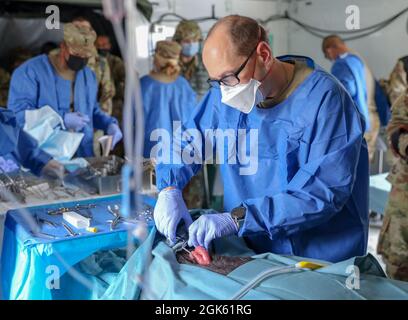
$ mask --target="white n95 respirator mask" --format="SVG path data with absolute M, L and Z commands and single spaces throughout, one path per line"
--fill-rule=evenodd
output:
M 261 82 L 252 78 L 249 83 L 243 84 L 239 84 L 235 86 L 229 87 L 224 85 L 220 85 L 222 97 L 221 101 L 225 104 L 242 112 L 246 114 L 249 114 L 253 108 L 255 106 L 264 100 L 263 95 L 259 88 L 261 84 Z

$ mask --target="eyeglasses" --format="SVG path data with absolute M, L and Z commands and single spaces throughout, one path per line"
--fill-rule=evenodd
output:
M 238 76 L 245 67 L 256 50 L 258 46 L 259 42 L 251 52 L 247 59 L 244 62 L 238 69 L 236 72 L 229 74 L 225 75 L 225 76 L 218 80 L 209 78 L 206 82 L 212 87 L 218 88 L 221 84 L 229 87 L 233 87 L 239 84 L 240 83 L 240 79 Z

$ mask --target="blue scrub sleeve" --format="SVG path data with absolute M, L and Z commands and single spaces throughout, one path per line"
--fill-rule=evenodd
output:
M 346 89 L 349 94 L 353 97 L 357 95 L 357 91 L 356 80 L 346 63 L 340 62 L 335 62 L 332 68 L 332 73 L 343 85 Z
M 49 154 L 41 150 L 35 140 L 28 134 L 22 130 L 20 130 L 18 139 L 18 143 L 15 150 L 12 153 L 23 167 L 30 169 L 35 175 L 40 175 L 43 168 L 52 158 Z
M 158 163 L 156 166 L 156 184 L 159 191 L 170 186 L 175 187 L 181 190 L 185 187 L 192 177 L 196 175 L 198 171 L 202 168 L 202 164 L 186 164 L 182 163 L 178 164 L 173 162 L 170 164 Z M 216 114 L 219 106 L 219 99 L 217 99 L 211 89 L 202 99 L 198 105 L 194 109 L 186 123 L 184 124 L 182 129 L 184 130 L 189 129 L 198 130 L 203 138 L 205 137 L 205 130 L 219 127 L 218 126 L 218 118 Z M 194 147 L 201 150 L 201 154 L 205 156 L 205 143 L 200 142 L 200 147 Z M 182 145 L 182 150 L 186 146 L 187 142 L 183 142 Z M 212 144 L 212 150 L 214 154 L 215 149 L 215 144 Z M 170 147 L 171 151 L 173 155 L 173 142 Z
M 315 227 L 326 222 L 342 209 L 352 192 L 356 174 L 356 169 L 359 158 L 363 135 L 361 119 L 358 114 L 350 97 L 344 93 L 335 89 L 326 93 L 322 101 L 317 117 L 306 132 L 301 142 L 308 151 L 308 158 L 304 160 L 284 191 L 273 195 L 245 200 L 242 205 L 246 207 L 247 213 L 239 232 L 239 236 L 260 235 L 266 235 L 273 240 L 283 236 L 289 236 L 300 231 Z
M 13 72 L 11 79 L 8 100 L 8 109 L 13 111 L 20 126 L 23 126 L 25 121 L 25 110 L 35 109 L 38 98 L 38 86 L 37 77 L 35 71 L 25 65 L 22 65 Z
M 109 125 L 113 123 L 118 124 L 118 123 L 117 119 L 111 116 L 110 116 L 101 110 L 99 104 L 97 103 L 96 102 L 93 111 L 93 118 L 94 128 L 97 129 L 102 130 L 106 132 L 109 126 Z

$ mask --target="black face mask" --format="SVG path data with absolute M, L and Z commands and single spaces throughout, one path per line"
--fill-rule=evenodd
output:
M 82 69 L 87 65 L 88 59 L 89 58 L 82 58 L 78 56 L 70 55 L 69 56 L 68 60 L 66 60 L 66 62 L 69 68 L 74 71 L 78 71 Z
M 99 56 L 100 54 L 101 56 L 106 57 L 110 52 L 110 50 L 108 49 L 98 49 Z

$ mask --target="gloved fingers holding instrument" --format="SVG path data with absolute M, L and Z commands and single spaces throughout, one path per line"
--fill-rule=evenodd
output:
M 191 224 L 188 230 L 189 232 L 189 236 L 188 245 L 196 247 L 200 246 L 205 248 L 208 250 L 211 241 L 217 238 L 223 237 L 235 234 L 238 232 L 238 227 L 231 214 L 227 212 L 228 213 L 205 214 L 203 215 Z
M 157 202 L 154 211 L 154 218 L 158 231 L 164 235 L 170 242 L 175 243 L 176 241 L 176 232 L 178 224 L 183 220 L 187 229 L 191 225 L 192 219 L 190 214 L 183 199 L 181 190 L 171 187 L 163 190 L 159 193 Z

